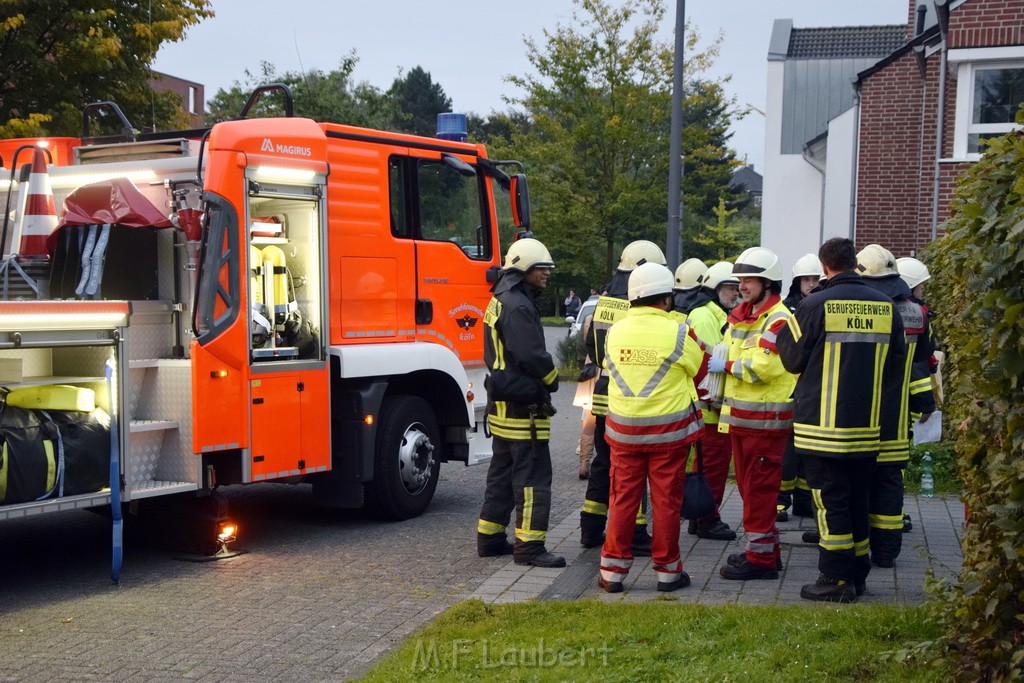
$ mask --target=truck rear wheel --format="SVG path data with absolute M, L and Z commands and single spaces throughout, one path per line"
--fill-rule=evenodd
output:
M 375 447 L 374 479 L 365 485 L 366 508 L 374 515 L 384 519 L 403 520 L 420 515 L 429 506 L 437 485 L 440 463 L 440 438 L 436 418 L 429 404 L 420 397 L 404 395 L 386 396 L 381 407 Z

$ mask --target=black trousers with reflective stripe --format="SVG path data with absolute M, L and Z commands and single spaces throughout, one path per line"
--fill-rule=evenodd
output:
M 902 545 L 904 486 L 903 474 L 907 461 L 878 463 L 872 475 L 870 504 L 869 508 L 870 538 L 871 553 L 875 557 L 894 559 L 899 556 Z
M 586 500 L 604 505 L 606 509 L 609 501 L 610 481 L 610 448 L 605 438 L 606 426 L 606 415 L 601 415 L 595 416 L 594 449 L 595 454 L 592 461 L 587 485 Z M 584 511 L 581 515 L 581 524 L 585 526 L 593 526 L 595 531 L 599 533 L 604 531 L 607 514 L 601 515 L 591 513 Z
M 504 527 L 509 523 L 512 511 L 516 511 L 515 522 L 516 530 L 522 530 L 516 536 L 515 545 L 517 553 L 528 542 L 543 544 L 549 520 L 551 495 L 552 467 L 548 441 L 513 441 L 494 436 L 492 442 L 492 458 L 488 470 L 484 500 L 479 518 Z
M 791 430 L 783 456 L 782 465 L 782 476 L 783 488 L 779 494 L 777 505 L 779 510 L 787 509 L 792 505 L 794 514 L 807 515 L 802 513 L 813 513 L 814 506 L 809 489 L 801 487 L 801 480 L 806 483 L 806 469 L 802 457 L 796 453 L 794 445 L 794 437 Z
M 858 583 L 863 581 L 870 571 L 871 565 L 868 553 L 869 535 L 868 514 L 872 473 L 875 467 L 875 458 L 835 458 L 804 455 L 808 483 L 818 507 L 820 542 L 819 547 L 819 571 L 829 577 Z M 837 536 L 852 536 L 846 547 L 837 547 L 828 540 Z M 824 512 L 824 526 L 820 521 Z

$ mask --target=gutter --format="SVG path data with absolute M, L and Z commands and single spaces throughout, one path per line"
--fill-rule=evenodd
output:
M 935 6 L 941 38 L 940 47 L 940 60 L 937 105 L 937 115 L 933 187 L 931 241 L 937 240 L 940 182 L 940 159 L 942 158 L 944 131 L 944 114 L 946 103 L 946 91 L 948 52 L 949 0 L 935 0 Z

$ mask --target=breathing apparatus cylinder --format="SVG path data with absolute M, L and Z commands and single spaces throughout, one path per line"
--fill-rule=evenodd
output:
M 262 251 L 262 260 L 264 264 L 265 302 L 269 310 L 273 305 L 274 323 L 279 325 L 284 323 L 291 308 L 289 297 L 288 274 L 286 266 L 286 258 L 283 250 L 274 245 L 268 245 Z
M 250 285 L 249 289 L 250 297 L 250 332 L 252 336 L 252 343 L 254 347 L 263 347 L 272 332 L 272 326 L 267 313 L 264 300 L 264 291 L 262 274 L 263 270 L 263 257 L 258 247 L 250 245 L 249 249 Z

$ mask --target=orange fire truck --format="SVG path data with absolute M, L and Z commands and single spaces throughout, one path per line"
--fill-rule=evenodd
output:
M 481 463 L 491 456 L 482 418 L 485 405 L 482 318 L 501 259 L 501 244 L 528 227 L 530 207 L 521 163 L 489 160 L 482 145 L 322 123 L 291 116 L 291 93 L 275 84 L 285 97 L 287 116 L 247 120 L 256 92 L 239 118 L 201 131 L 137 134 L 126 124 L 124 139 L 98 139 L 88 136 L 88 119 L 110 105 L 86 113 L 84 137 L 1 141 L 0 202 L 7 202 L 0 316 L 0 385 L 9 400 L 3 408 L 29 425 L 0 426 L 4 460 L 0 475 L 0 519 L 75 508 L 131 506 L 158 497 L 211 498 L 219 486 L 260 482 L 311 483 L 313 500 L 334 507 L 366 507 L 384 518 L 405 519 L 422 513 L 433 497 L 441 462 Z M 48 179 L 61 225 L 49 237 L 47 254 L 22 254 L 33 196 L 26 159 L 44 146 L 49 156 Z M 81 481 L 82 461 L 96 457 L 67 426 L 76 415 L 110 437 L 101 462 L 114 476 Z M 30 491 L 16 477 L 40 464 L 26 461 L 28 451 L 47 460 L 45 484 Z M 20 455 L 13 445 L 21 438 L 43 442 Z M 168 221 L 152 220 L 154 206 Z M 221 540 L 232 535 L 220 525 Z

